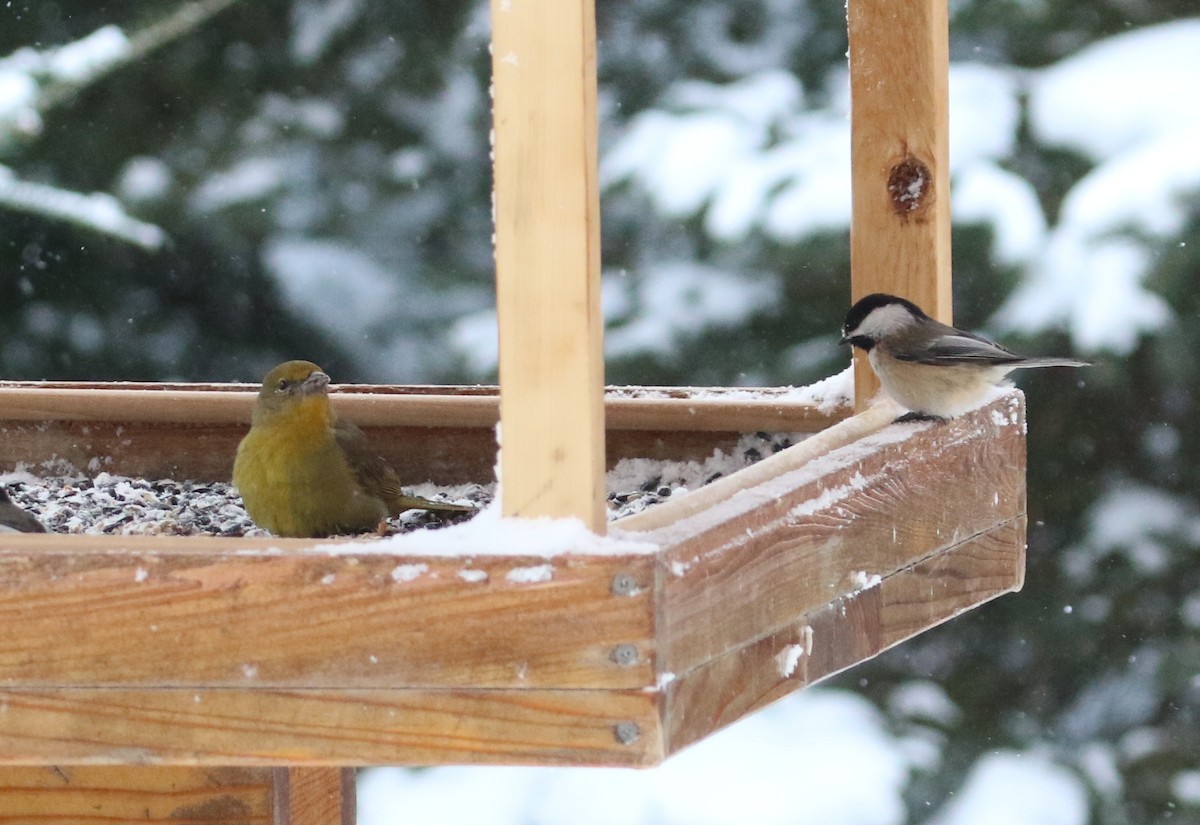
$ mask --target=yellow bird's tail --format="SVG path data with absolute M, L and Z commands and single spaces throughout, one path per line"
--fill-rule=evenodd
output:
M 405 494 L 390 500 L 390 509 L 393 514 L 398 514 L 410 509 L 424 509 L 438 512 L 457 513 L 472 513 L 479 509 L 473 506 L 434 500 L 418 496 Z

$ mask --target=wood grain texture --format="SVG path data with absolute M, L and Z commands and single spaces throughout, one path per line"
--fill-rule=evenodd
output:
M 852 156 L 851 301 L 873 292 L 896 294 L 914 301 L 931 315 L 947 323 L 952 323 L 950 236 L 951 229 L 948 148 L 948 9 L 944 0 L 909 0 L 900 4 L 889 0 L 848 0 L 851 95 Z M 860 411 L 871 400 L 879 386 L 861 352 L 856 355 L 856 397 Z
M 245 384 L 13 381 L 0 381 L 0 420 L 180 424 L 249 424 L 256 386 Z M 605 389 L 606 424 L 610 430 L 673 430 L 741 432 L 763 430 L 816 432 L 850 414 L 844 407 L 823 411 L 811 403 L 797 400 L 792 388 L 610 386 Z M 333 384 L 329 389 L 337 411 L 364 427 L 463 428 L 492 428 L 499 419 L 499 392 L 496 386 L 369 385 Z
M 106 472 L 137 477 L 229 481 L 237 445 L 247 430 L 254 393 L 247 385 L 161 385 L 76 385 L 0 382 L 0 473 L 23 465 L 40 474 Z M 333 402 L 339 413 L 363 427 L 372 445 L 395 469 L 407 485 L 429 481 L 445 484 L 492 482 L 496 448 L 494 426 L 499 417 L 496 388 L 368 387 L 344 386 L 333 392 Z M 614 388 L 606 403 L 606 464 L 610 468 L 623 458 L 695 459 L 708 457 L 716 449 L 731 450 L 741 432 L 815 432 L 848 415 L 846 410 L 827 413 L 763 389 L 764 398 L 743 398 L 743 391 L 700 388 Z
M 473 558 L 408 557 L 370 553 L 338 555 L 305 551 L 303 541 L 256 551 L 243 540 L 164 539 L 152 537 L 107 537 L 84 544 L 90 551 L 47 546 L 21 534 L 0 545 L 0 685 L 14 687 L 252 687 L 635 688 L 653 682 L 655 656 L 652 556 L 533 557 L 480 555 Z M 611 583 L 618 573 L 645 584 L 636 595 L 615 596 Z M 550 565 L 548 581 L 517 582 L 510 572 Z M 619 665 L 612 656 L 616 645 L 634 645 L 637 661 Z
M 785 474 L 804 468 L 820 457 L 875 433 L 892 422 L 903 410 L 893 403 L 885 402 L 828 428 L 787 449 L 766 458 L 736 473 L 646 510 L 620 519 L 614 526 L 625 532 L 654 536 L 665 527 L 663 541 L 669 541 L 673 526 L 712 511 L 723 502 L 745 490 L 767 483 Z
M 1023 403 L 1017 393 L 960 419 L 940 425 L 893 425 L 756 488 L 742 489 L 725 503 L 645 534 L 667 548 L 663 554 L 663 617 L 659 633 L 659 668 L 681 674 L 825 604 L 854 588 L 855 581 L 876 575 L 885 576 L 1025 513 Z
M 178 825 L 275 825 L 272 770 L 266 768 L 75 766 L 7 767 L 0 768 L 0 823 L 51 825 L 106 825 L 130 822 Z
M 670 682 L 665 693 L 664 727 L 669 755 L 783 696 L 855 665 L 898 643 L 1004 593 L 1020 589 L 1024 575 L 1025 518 L 1021 516 L 939 552 L 929 558 L 892 573 L 871 586 L 842 595 L 829 604 L 804 615 L 786 627 L 711 660 Z
M 322 768 L 295 767 L 275 769 L 275 794 L 274 825 L 356 825 L 355 771 L 349 768 Z
M 96 688 L 92 689 L 0 689 L 0 764 L 155 764 L 266 766 L 513 764 L 645 766 L 663 759 L 657 695 L 643 690 L 390 690 L 132 689 Z M 628 744 L 618 741 L 613 729 L 620 723 L 635 723 L 640 734 Z
M 596 533 L 605 533 L 604 498 L 603 317 L 600 311 L 600 215 L 598 187 L 594 0 L 552 0 L 545 2 L 491 2 L 494 116 L 494 196 L 502 437 L 503 512 L 512 516 L 578 517 Z

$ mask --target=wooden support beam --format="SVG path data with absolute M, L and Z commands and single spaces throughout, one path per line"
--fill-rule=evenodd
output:
M 852 118 L 852 175 L 853 209 L 851 234 L 852 300 L 877 291 L 896 294 L 914 301 L 931 315 L 949 324 L 952 319 L 948 137 L 948 10 L 946 0 L 848 0 Z M 862 353 L 856 355 L 856 397 L 861 411 L 879 388 Z
M 510 516 L 578 517 L 596 533 L 604 533 L 603 321 L 599 304 L 599 233 L 594 8 L 592 0 L 492 0 L 497 306 L 499 323 L 502 442 L 501 458 L 503 511 Z
M 274 769 L 275 782 L 274 819 L 272 825 L 356 825 L 355 771 L 347 768 L 325 768 L 292 767 Z

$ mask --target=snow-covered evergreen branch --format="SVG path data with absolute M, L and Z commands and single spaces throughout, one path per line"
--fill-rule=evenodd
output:
M 117 199 L 104 193 L 83 194 L 39 183 L 20 180 L 6 167 L 0 165 L 0 206 L 59 220 L 129 242 L 149 251 L 155 251 L 161 248 L 167 240 L 167 234 L 158 226 L 137 220 L 126 213 Z

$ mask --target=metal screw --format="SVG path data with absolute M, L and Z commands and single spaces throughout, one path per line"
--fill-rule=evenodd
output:
M 637 723 L 630 721 L 622 721 L 613 726 L 613 730 L 614 736 L 617 742 L 624 745 L 631 745 L 637 741 L 640 736 L 640 728 Z
M 636 645 L 626 643 L 615 646 L 612 651 L 610 656 L 611 660 L 620 666 L 630 666 L 636 664 L 638 660 L 638 653 Z
M 632 575 L 626 573 L 616 574 L 611 583 L 611 591 L 618 596 L 633 596 L 638 594 L 641 590 L 636 580 Z

